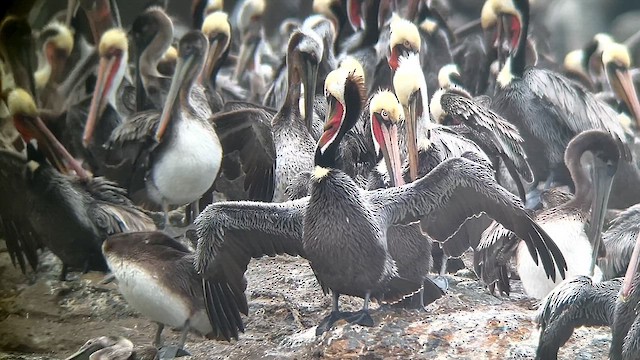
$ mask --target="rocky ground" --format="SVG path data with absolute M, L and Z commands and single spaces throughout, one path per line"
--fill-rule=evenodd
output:
M 191 335 L 186 347 L 193 355 L 184 359 L 258 359 L 360 358 L 364 359 L 413 358 L 436 359 L 533 359 L 539 331 L 532 320 L 536 303 L 522 295 L 521 287 L 516 281 L 514 294 L 507 298 L 493 297 L 474 279 L 471 272 L 463 270 L 458 275 L 449 277 L 450 292 L 423 311 L 380 309 L 371 312 L 377 326 L 370 328 L 340 323 L 330 332 L 319 337 L 315 337 L 315 326 L 330 310 L 330 297 L 323 296 L 305 259 L 283 256 L 252 261 L 247 275 L 249 282 L 250 315 L 245 321 L 247 332 L 236 342 L 230 344 L 208 340 Z M 72 274 L 70 281 L 62 282 L 56 280 L 61 266 L 52 254 L 44 254 L 41 268 L 37 274 L 23 275 L 12 266 L 4 244 L 0 241 L 0 359 L 63 359 L 79 348 L 87 339 L 105 335 L 125 336 L 140 346 L 150 344 L 156 326 L 135 313 L 118 293 L 116 284 L 101 285 L 102 273 Z M 559 355 L 563 359 L 606 359 L 610 340 L 609 328 L 583 328 L 577 330 Z M 358 310 L 362 300 L 342 297 L 342 306 L 347 310 Z M 168 341 L 177 342 L 178 331 L 164 331 Z

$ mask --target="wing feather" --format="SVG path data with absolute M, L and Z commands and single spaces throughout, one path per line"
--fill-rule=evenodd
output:
M 524 240 L 533 259 L 537 264 L 540 259 L 548 277 L 555 280 L 555 268 L 564 277 L 566 265 L 563 255 L 557 246 L 541 227 L 533 221 L 518 198 L 495 182 L 491 169 L 476 155 L 467 152 L 460 158 L 450 159 L 440 164 L 424 177 L 412 183 L 399 187 L 379 190 L 368 193 L 371 202 L 380 204 L 381 215 L 390 223 L 406 223 L 414 221 L 431 214 L 445 214 L 452 227 L 442 227 L 442 233 L 430 235 L 446 240 L 469 218 L 478 214 L 485 213 L 493 219 L 501 223 L 508 229 L 513 231 Z
M 208 315 L 212 321 L 221 321 L 219 310 L 231 311 L 233 307 L 244 314 L 248 314 L 248 303 L 245 295 L 246 285 L 244 274 L 251 258 L 281 254 L 298 255 L 304 256 L 302 245 L 303 220 L 308 198 L 282 203 L 238 202 L 223 202 L 209 205 L 195 221 L 198 238 L 194 268 L 204 277 L 203 285 Z M 233 295 L 236 304 L 225 304 L 215 303 L 217 298 L 212 291 Z M 239 313 L 235 312 L 234 317 L 239 319 Z

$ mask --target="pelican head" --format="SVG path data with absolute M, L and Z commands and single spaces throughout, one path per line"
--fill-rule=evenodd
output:
M 585 51 L 581 49 L 577 49 L 569 52 L 565 57 L 563 62 L 563 66 L 565 71 L 573 73 L 580 74 L 587 76 L 587 58 L 585 54 Z
M 316 164 L 322 166 L 327 165 L 331 166 L 335 160 L 335 155 L 338 145 L 336 141 L 341 136 L 357 122 L 366 97 L 363 79 L 354 73 L 343 68 L 339 68 L 329 73 L 325 80 L 324 92 L 327 100 L 327 110 L 324 131 L 318 142 L 316 154 Z
M 617 97 L 625 103 L 631 114 L 636 119 L 636 123 L 640 128 L 640 104 L 638 100 L 637 93 L 629 70 L 631 66 L 631 61 L 628 49 L 625 45 L 612 42 L 605 45 L 602 54 L 602 63 L 608 80 Z
M 162 75 L 167 76 L 171 76 L 174 74 L 178 56 L 177 49 L 171 45 L 164 54 L 158 63 L 158 72 Z
M 108 102 L 115 104 L 115 98 L 117 90 L 124 76 L 128 58 L 128 42 L 126 34 L 121 28 L 114 28 L 105 32 L 102 37 L 99 44 L 98 51 L 100 58 L 97 75 L 97 79 L 92 98 L 82 140 L 85 147 L 91 142 L 96 123 L 101 116 Z
M 86 172 L 55 137 L 41 119 L 40 119 L 36 105 L 30 94 L 25 89 L 17 88 L 10 92 L 7 98 L 7 105 L 10 113 L 13 118 L 15 127 L 20 133 L 25 142 L 36 140 L 40 149 L 41 149 L 51 163 L 55 165 L 60 172 L 68 172 L 68 170 L 74 170 L 79 177 L 86 179 L 88 176 Z
M 201 72 L 208 46 L 208 41 L 201 31 L 193 30 L 184 35 L 180 40 L 178 46 L 178 58 L 174 75 L 171 84 L 163 109 L 155 136 L 156 140 L 160 143 L 174 113 L 175 104 L 179 97 L 182 104 L 188 102 L 188 95 L 194 81 Z
M 123 337 L 104 336 L 88 340 L 78 351 L 64 360 L 97 359 L 127 359 L 132 355 L 134 347 L 133 343 L 129 340 Z M 118 356 L 114 356 L 117 352 Z
M 438 75 L 438 83 L 440 88 L 448 89 L 454 87 L 462 87 L 462 79 L 460 73 L 456 64 L 446 64 L 439 70 Z
M 242 35 L 246 34 L 250 29 L 257 27 L 258 29 L 261 25 L 261 20 L 265 10 L 265 0 L 246 0 L 243 4 L 238 16 L 238 26 Z
M 393 14 L 390 24 L 390 38 L 389 42 L 390 50 L 389 65 L 393 70 L 397 69 L 400 56 L 405 56 L 411 53 L 420 53 L 421 38 L 417 26 L 411 22 L 398 16 L 397 14 Z
M 64 24 L 57 22 L 53 22 L 45 26 L 39 35 L 39 39 L 42 44 L 42 49 L 48 64 L 43 70 L 39 70 L 36 74 L 36 85 L 39 89 L 43 88 L 51 78 L 55 83 L 59 82 L 67 60 L 73 49 L 74 42 L 71 30 Z
M 399 186 L 405 184 L 402 175 L 402 164 L 399 151 L 398 132 L 398 124 L 404 120 L 404 111 L 397 98 L 392 92 L 385 90 L 377 93 L 373 96 L 370 102 L 370 122 L 373 139 L 377 157 L 381 152 L 385 162 L 393 186 Z
M 289 40 L 287 51 L 287 58 L 289 82 L 289 86 L 302 86 L 304 93 L 304 122 L 308 129 L 312 128 L 313 105 L 316 86 L 318 68 L 323 55 L 323 50 L 322 39 L 315 32 L 308 30 L 300 29 L 293 32 Z M 294 95 L 295 91 L 289 91 L 288 93 Z M 292 101 L 298 99 L 289 99 Z
M 524 18 L 529 16 L 529 0 L 491 0 L 489 7 L 485 11 L 489 20 L 486 20 L 491 30 L 492 16 L 496 16 L 497 26 L 496 42 L 493 46 L 498 46 L 502 43 L 503 39 L 507 39 L 509 44 L 509 50 L 512 54 L 516 52 L 522 47 L 526 45 L 526 32 L 524 28 L 527 20 Z M 492 11 L 493 15 L 490 14 Z
M 427 105 L 427 87 L 420 63 L 418 54 L 415 53 L 405 57 L 400 58 L 400 63 L 393 79 L 394 90 L 407 118 L 407 123 L 406 127 L 407 135 L 407 143 L 409 158 L 410 175 L 413 181 L 417 178 L 418 170 L 417 136 L 419 119 L 427 120 L 428 112 Z
M 202 31 L 209 41 L 209 49 L 203 73 L 204 78 L 209 79 L 213 72 L 214 67 L 223 52 L 225 52 L 229 47 L 231 36 L 231 25 L 229 21 L 227 13 L 220 11 L 209 13 L 205 19 L 202 26 Z
M 590 272 L 592 276 L 599 253 L 604 256 L 601 252 L 601 235 L 610 192 L 614 177 L 617 171 L 621 154 L 620 150 L 621 144 L 608 133 L 600 130 L 589 130 L 581 133 L 570 141 L 565 152 L 565 162 L 569 169 L 578 168 L 582 166 L 580 162 L 583 154 L 590 151 L 593 155 L 593 163 L 591 171 L 592 180 L 591 184 L 592 190 L 576 188 L 576 199 L 583 196 L 578 193 L 591 193 L 591 212 L 587 234 L 593 250 Z
M 346 56 L 340 61 L 339 67 L 348 70 L 346 71 L 354 72 L 355 75 L 362 78 L 362 81 L 366 83 L 365 73 L 361 63 L 355 57 L 351 56 Z

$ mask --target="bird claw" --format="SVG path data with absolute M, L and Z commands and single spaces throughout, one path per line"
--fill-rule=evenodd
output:
M 374 325 L 374 321 L 367 310 L 361 310 L 356 312 L 350 313 L 346 313 L 345 320 L 350 323 L 357 324 L 362 326 L 373 327 Z
M 435 283 L 441 290 L 446 291 L 449 289 L 449 283 L 448 279 L 445 276 L 439 275 L 432 279 L 433 283 Z
M 331 329 L 334 323 L 340 320 L 345 318 L 349 313 L 342 312 L 338 311 L 333 311 L 320 322 L 316 328 L 316 336 L 320 336 L 325 332 Z
M 170 360 L 179 357 L 187 356 L 191 356 L 192 354 L 186 350 L 173 345 L 171 346 L 164 346 L 158 349 L 158 359 L 163 360 Z

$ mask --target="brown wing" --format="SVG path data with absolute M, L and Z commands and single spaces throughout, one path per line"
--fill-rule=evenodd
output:
M 24 274 L 27 263 L 34 271 L 38 263 L 37 251 L 41 246 L 41 242 L 31 225 L 29 213 L 34 204 L 34 199 L 26 184 L 27 166 L 27 159 L 19 154 L 10 151 L 0 150 L 0 200 L 0 229 L 6 242 L 7 248 L 14 266 L 18 265 Z
M 272 256 L 277 254 L 304 255 L 302 244 L 303 220 L 308 198 L 282 203 L 240 202 L 223 202 L 209 205 L 194 222 L 197 228 L 198 240 L 195 263 L 195 268 L 203 277 L 204 296 L 208 315 L 212 321 L 226 321 L 229 328 L 242 328 L 239 312 L 248 314 L 248 303 L 244 292 L 246 288 L 245 272 L 250 259 L 267 255 Z M 234 301 L 221 301 L 218 299 L 229 299 L 231 295 Z M 222 297 L 216 296 L 216 292 L 227 295 Z M 236 315 L 223 317 L 222 313 Z
M 244 175 L 244 189 L 247 193 L 246 200 L 267 201 L 272 201 L 275 185 L 274 171 L 276 154 L 272 135 L 270 121 L 273 116 L 268 111 L 261 109 L 242 109 L 214 115 L 211 120 L 214 125 L 223 148 L 224 155 L 221 166 L 223 175 L 231 180 Z M 221 182 L 217 182 L 216 189 L 224 194 L 225 188 L 219 188 Z M 237 169 L 241 169 L 240 173 Z

